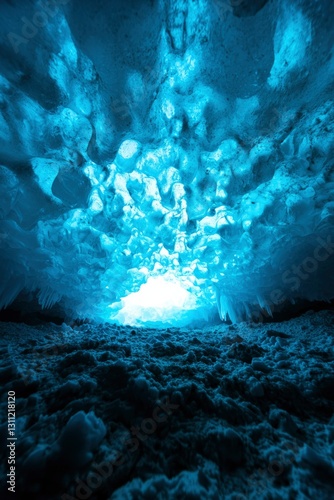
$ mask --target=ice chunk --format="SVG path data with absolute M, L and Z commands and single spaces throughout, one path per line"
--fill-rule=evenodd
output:
M 57 203 L 61 202 L 60 198 L 55 197 L 52 191 L 52 186 L 54 181 L 58 174 L 60 169 L 64 165 L 60 162 L 58 162 L 51 160 L 47 160 L 43 158 L 33 158 L 32 163 L 33 169 L 38 179 L 38 182 L 42 190 L 53 200 Z
M 133 170 L 135 166 L 135 162 L 140 152 L 140 145 L 137 141 L 131 140 L 125 140 L 121 145 L 118 151 L 115 161 L 116 165 L 123 171 L 129 171 Z

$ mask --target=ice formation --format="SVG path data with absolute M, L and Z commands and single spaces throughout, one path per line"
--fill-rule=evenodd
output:
M 30 39 L 17 37 L 21 26 L 11 10 L 16 2 L 1 5 L 2 18 L 9 21 L 2 29 L 3 46 L 0 73 L 1 222 L 0 307 L 6 307 L 15 300 L 37 298 L 41 307 L 48 308 L 58 303 L 71 316 L 126 322 L 188 322 L 213 313 L 217 305 L 220 316 L 235 321 L 270 314 L 296 300 L 329 300 L 334 298 L 333 258 L 334 248 L 334 133 L 333 82 L 334 72 L 333 33 L 330 23 L 334 9 L 331 1 L 313 2 L 305 0 L 221 2 L 217 0 L 180 0 L 123 4 L 116 0 L 105 4 L 102 12 L 94 10 L 93 3 L 66 2 Z M 31 16 L 42 8 L 38 3 L 26 2 Z M 144 292 L 151 286 L 151 296 Z

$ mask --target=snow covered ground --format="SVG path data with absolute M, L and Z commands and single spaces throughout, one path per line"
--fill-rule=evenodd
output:
M 161 330 L 115 326 L 108 324 L 56 325 L 51 323 L 35 326 L 13 323 L 0 323 L 1 353 L 1 439 L 4 443 L 8 435 L 5 417 L 8 390 L 16 393 L 16 441 L 17 498 L 60 499 L 227 499 L 231 500 L 266 499 L 332 499 L 334 495 L 334 390 L 333 311 L 310 312 L 282 323 L 219 325 L 198 329 L 167 328 Z M 5 486 L 6 462 L 2 445 L 1 476 Z

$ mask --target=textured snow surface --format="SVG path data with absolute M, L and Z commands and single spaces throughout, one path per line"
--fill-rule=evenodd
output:
M 105 324 L 27 326 L 23 324 L 1 323 L 1 412 L 5 412 L 7 390 L 16 390 L 17 488 L 21 498 L 37 498 L 41 500 L 91 499 L 130 500 L 200 499 L 331 500 L 334 494 L 334 337 L 334 311 L 311 312 L 283 323 L 223 325 L 202 329 L 133 329 Z M 6 422 L 0 426 L 1 439 L 6 439 Z M 1 458 L 1 477 L 5 474 L 5 460 Z
M 41 307 L 50 307 L 57 303 L 72 317 L 112 319 L 125 323 L 189 323 L 196 317 L 207 318 L 217 306 L 222 319 L 228 315 L 233 322 L 290 306 L 296 300 L 333 300 L 334 185 L 333 28 L 334 2 L 327 0 L 218 1 L 188 0 L 128 2 L 62 1 L 46 24 L 25 42 L 7 34 L 23 34 L 24 26 L 21 16 L 30 21 L 42 8 L 38 2 L 1 2 L 0 35 L 7 42 L 0 65 L 0 162 L 1 262 L 0 307 L 5 307 L 19 296 L 21 303 L 37 298 Z M 177 307 L 169 301 L 153 319 L 143 298 L 133 310 L 126 306 L 151 278 L 169 282 L 188 292 L 187 308 Z

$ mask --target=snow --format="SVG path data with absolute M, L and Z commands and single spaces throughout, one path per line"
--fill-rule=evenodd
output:
M 107 324 L 57 325 L 50 323 L 30 326 L 20 323 L 0 323 L 1 354 L 0 377 L 2 386 L 1 411 L 5 410 L 7 390 L 16 390 L 17 434 L 17 490 L 41 498 L 56 499 L 81 498 L 85 491 L 90 499 L 150 498 L 243 499 L 270 498 L 331 499 L 334 491 L 334 423 L 333 419 L 334 319 L 333 310 L 317 312 L 310 311 L 299 317 L 278 323 L 245 323 L 186 328 L 134 328 Z M 1 459 L 1 477 L 5 477 L 6 461 Z M 4 422 L 0 428 L 1 436 L 5 436 L 6 426 Z

